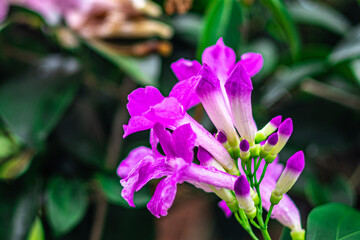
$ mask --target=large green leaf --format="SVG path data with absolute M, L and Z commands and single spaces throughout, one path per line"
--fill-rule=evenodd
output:
M 46 204 L 47 212 L 47 216 L 50 224 L 56 235 L 62 235 L 68 232 L 72 229 L 81 221 L 85 214 L 87 207 L 88 203 L 87 192 L 83 183 L 77 180 L 66 180 L 62 178 L 59 177 L 51 179 L 47 189 L 48 198 Z
M 234 49 L 238 49 L 239 45 L 241 42 L 241 37 L 240 28 L 243 21 L 243 17 L 241 5 L 239 1 L 235 0 L 214 0 L 209 3 L 207 8 L 203 25 L 203 29 L 200 38 L 197 54 L 198 59 L 201 59 L 201 55 L 205 48 L 216 43 L 217 40 L 221 37 L 223 37 L 224 42 L 229 46 Z
M 325 205 L 318 207 L 311 211 L 308 217 L 307 228 L 307 240 L 320 240 L 324 239 L 328 240 L 355 240 L 360 239 L 360 212 L 357 211 L 349 206 L 338 203 L 330 203 Z
M 120 183 L 120 179 L 116 177 L 111 177 L 106 175 L 100 174 L 96 175 L 96 180 L 107 198 L 109 202 L 128 208 L 131 208 L 127 202 L 125 201 L 121 195 L 121 192 L 123 188 Z M 136 193 L 135 192 L 134 199 L 134 203 L 136 207 L 144 207 L 151 198 L 151 196 L 149 192 L 146 188 L 143 188 L 143 189 Z
M 89 39 L 86 43 L 89 47 L 102 56 L 114 64 L 118 67 L 125 73 L 132 78 L 139 84 L 145 86 L 150 85 L 154 86 L 158 86 L 159 78 L 160 77 L 161 61 L 160 57 L 156 55 L 152 55 L 145 57 L 139 58 L 121 55 L 116 53 L 116 51 L 109 46 L 102 42 L 98 41 L 90 41 Z
M 281 28 L 284 36 L 290 46 L 291 51 L 293 56 L 296 57 L 298 56 L 300 49 L 300 39 L 295 25 L 291 16 L 281 0 L 262 0 L 263 4 L 269 8 L 272 13 L 274 17 L 274 18 Z
M 5 240 L 24 240 L 28 234 L 39 208 L 40 187 L 37 181 L 29 185 L 30 187 L 22 186 L 19 182 L 13 183 L 10 184 L 0 183 L 0 223 L 0 239 Z
M 300 2 L 296 2 L 289 4 L 288 8 L 290 13 L 296 22 L 309 24 L 319 26 L 327 29 L 335 33 L 339 34 L 343 34 L 347 31 L 350 26 L 350 22 L 339 12 L 332 8 L 326 5 L 319 2 L 302 1 Z
M 8 125 L 10 129 L 29 145 L 39 147 L 54 128 L 73 99 L 78 88 L 79 84 L 78 79 L 74 79 L 75 74 L 78 72 L 79 68 L 78 62 L 72 58 L 66 58 L 56 55 L 42 59 L 33 70 L 8 81 L 0 87 L 0 114 Z

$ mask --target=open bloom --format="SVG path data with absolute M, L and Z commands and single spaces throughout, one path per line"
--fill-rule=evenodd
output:
M 127 177 L 120 181 L 124 188 L 122 192 L 124 199 L 128 202 L 130 206 L 134 206 L 133 197 L 134 192 L 140 190 L 149 180 L 163 178 L 159 183 L 154 194 L 147 207 L 154 215 L 158 217 L 166 215 L 168 209 L 172 204 L 176 194 L 177 184 L 186 181 L 198 187 L 203 188 L 207 191 L 212 191 L 209 185 L 219 188 L 233 189 L 236 177 L 227 173 L 220 171 L 213 167 L 202 166 L 192 163 L 193 157 L 193 149 L 195 145 L 196 135 L 192 130 L 190 124 L 183 125 L 175 129 L 172 134 L 168 131 L 160 124 L 154 125 L 154 131 L 166 156 L 160 155 L 156 157 L 151 153 L 140 159 L 136 157 L 141 155 L 145 152 L 143 148 L 138 148 L 136 154 L 133 152 L 125 159 L 119 167 L 117 172 Z M 123 173 L 134 160 L 139 161 L 128 174 Z

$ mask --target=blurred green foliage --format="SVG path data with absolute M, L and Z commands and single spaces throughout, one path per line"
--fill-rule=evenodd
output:
M 202 51 L 223 36 L 225 43 L 236 50 L 237 56 L 248 51 L 260 52 L 264 59 L 264 67 L 254 79 L 253 107 L 255 121 L 261 126 L 277 113 L 294 119 L 294 132 L 287 151 L 281 157 L 283 162 L 295 151 L 304 149 L 306 153 L 306 170 L 296 185 L 292 196 L 301 210 L 303 223 L 308 228 L 307 239 L 358 239 L 360 214 L 352 209 L 359 207 L 360 159 L 360 25 L 359 4 L 354 1 L 292 1 L 270 0 L 257 1 L 219 0 L 205 1 L 195 0 L 191 11 L 184 15 L 166 16 L 162 20 L 172 25 L 175 34 L 172 40 L 173 52 L 168 58 L 153 54 L 141 58 L 122 55 L 102 43 L 75 36 L 80 43 L 76 48 L 67 48 L 58 36 L 60 27 L 46 25 L 37 14 L 18 7 L 11 7 L 8 19 L 0 25 L 0 209 L 0 239 L 8 240 L 63 239 L 88 239 L 96 227 L 102 229 L 102 239 L 155 239 L 155 220 L 145 208 L 153 190 L 150 186 L 136 194 L 135 203 L 138 209 L 131 209 L 120 196 L 121 186 L 115 172 L 116 167 L 132 148 L 148 144 L 148 133 L 139 133 L 122 140 L 122 125 L 129 119 L 125 107 L 127 94 L 138 86 L 152 85 L 159 87 L 164 94 L 169 93 L 176 80 L 169 67 L 170 63 L 180 58 L 199 59 Z M 244 234 L 239 230 L 230 230 L 222 223 L 214 233 L 214 239 L 233 239 Z M 98 218 L 98 207 L 106 202 L 104 221 Z M 334 238 L 328 230 L 338 228 L 340 233 Z M 281 231 L 280 226 L 274 224 L 274 235 Z M 286 228 L 280 239 L 287 239 L 289 233 Z M 205 118 L 201 120 L 207 127 L 213 128 Z M 340 202 L 353 208 L 338 204 L 325 204 L 331 202 Z M 227 221 L 221 215 L 217 221 Z M 311 211 L 306 224 L 307 215 Z

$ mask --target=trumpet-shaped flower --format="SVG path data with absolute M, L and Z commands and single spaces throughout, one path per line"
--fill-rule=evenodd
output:
M 236 177 L 212 167 L 206 167 L 191 163 L 193 158 L 193 149 L 195 145 L 196 135 L 192 130 L 190 124 L 183 125 L 175 129 L 172 134 L 161 125 L 157 123 L 154 127 L 154 132 L 158 138 L 166 156 L 159 156 L 156 158 L 151 154 L 144 157 L 134 166 L 125 179 L 121 180 L 123 187 L 122 196 L 128 202 L 130 206 L 134 206 L 133 198 L 134 192 L 139 190 L 148 182 L 153 179 L 165 178 L 160 181 L 152 198 L 146 207 L 157 217 L 165 216 L 175 197 L 177 184 L 186 181 L 197 186 L 202 186 L 202 184 L 211 185 L 217 188 L 223 188 L 233 190 L 234 184 Z M 122 172 L 124 166 L 124 171 L 128 170 L 126 162 L 133 161 L 134 154 L 130 154 L 129 158 L 125 159 L 117 172 Z

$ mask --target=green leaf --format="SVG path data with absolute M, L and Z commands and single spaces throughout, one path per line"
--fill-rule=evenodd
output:
M 301 1 L 301 3 L 299 2 L 292 3 L 287 6 L 291 15 L 296 22 L 309 24 L 322 27 L 327 29 L 333 32 L 341 35 L 345 33 L 350 26 L 350 22 L 339 12 L 332 8 L 326 5 L 319 2 Z
M 281 0 L 262 0 L 263 4 L 269 8 L 269 9 L 272 13 L 275 19 L 281 28 L 284 36 L 286 38 L 291 50 L 292 55 L 296 58 L 299 54 L 300 50 L 300 39 L 295 25 L 291 16 Z
M 139 58 L 121 55 L 116 53 L 116 51 L 104 43 L 99 41 L 89 40 L 84 43 L 88 46 L 93 50 L 114 64 L 121 69 L 125 73 L 132 78 L 139 84 L 143 86 L 151 85 L 154 86 L 158 86 L 159 82 L 160 73 L 161 65 L 161 61 L 160 57 L 156 55 L 152 55 L 145 57 Z
M 32 226 L 29 234 L 27 240 L 43 240 L 45 239 L 43 226 L 41 221 L 39 217 L 37 217 L 34 222 Z
M 223 37 L 224 43 L 230 47 L 237 50 L 241 41 L 241 37 L 240 28 L 243 21 L 243 15 L 241 5 L 239 1 L 235 0 L 214 0 L 207 6 L 204 22 L 203 28 L 201 33 L 200 40 L 197 52 L 197 58 L 201 60 L 201 55 L 205 48 L 216 43 L 217 40 L 221 37 Z
M 320 183 L 315 177 L 311 176 L 306 179 L 305 192 L 306 195 L 308 200 L 314 205 L 319 205 L 330 202 L 330 194 L 329 189 Z
M 75 75 L 79 70 L 78 62 L 72 58 L 67 58 L 56 55 L 52 55 L 43 59 L 37 63 L 35 68 L 23 75 L 18 76 L 13 79 L 11 79 L 1 86 L 0 91 L 0 114 L 8 125 L 10 129 L 29 145 L 39 148 L 61 118 L 65 111 L 72 101 L 79 86 L 79 82 Z
M 360 58 L 360 26 L 358 25 L 353 28 L 346 34 L 344 39 L 334 48 L 332 52 L 329 56 L 329 62 L 333 64 L 337 64 L 344 61 Z
M 314 177 L 308 177 L 306 182 L 305 189 L 305 193 L 309 201 L 314 205 L 319 205 L 324 204 L 330 202 L 337 202 L 346 204 L 352 207 L 355 202 L 356 195 L 354 190 L 347 180 L 342 177 L 338 176 L 332 179 L 330 184 L 326 185 L 322 183 Z
M 359 239 L 360 235 L 360 213 L 354 209 L 348 206 L 338 203 L 330 203 L 325 205 L 320 206 L 311 211 L 308 217 L 307 227 L 307 240 L 331 239 L 332 240 L 355 240 Z
M 12 181 L 11 184 L 0 183 L 0 213 L 0 239 L 5 240 L 24 240 L 28 234 L 39 208 L 40 191 L 41 189 L 38 181 L 35 181 L 27 187 L 23 186 L 17 182 L 15 185 Z
M 47 188 L 48 199 L 46 203 L 46 207 L 48 212 L 47 217 L 51 226 L 54 231 L 56 235 L 60 236 L 70 231 L 81 221 L 85 214 L 87 208 L 88 202 L 87 193 L 85 187 L 85 185 L 78 180 L 66 180 L 62 178 L 59 177 L 51 179 L 51 180 Z
M 122 206 L 127 208 L 131 208 L 127 202 L 125 201 L 121 195 L 121 192 L 123 188 L 120 183 L 120 179 L 116 177 L 111 177 L 106 175 L 100 174 L 96 175 L 96 180 L 106 197 L 107 197 L 108 201 L 114 204 Z M 145 207 L 147 203 L 151 198 L 151 196 L 149 192 L 146 188 L 144 188 L 138 192 L 135 193 L 134 198 L 134 203 L 136 207 Z
M 273 79 L 270 83 L 266 85 L 266 94 L 262 97 L 261 102 L 264 105 L 268 107 L 272 106 L 273 104 L 292 89 L 302 82 L 306 77 L 310 77 L 320 73 L 324 71 L 326 64 L 323 60 L 314 60 L 312 61 L 302 62 L 298 64 L 288 67 L 280 67 L 278 71 L 275 74 Z
M 30 150 L 26 150 L 11 158 L 4 163 L 0 165 L 0 179 L 13 179 L 18 177 L 25 173 L 29 167 L 34 155 L 34 151 Z

